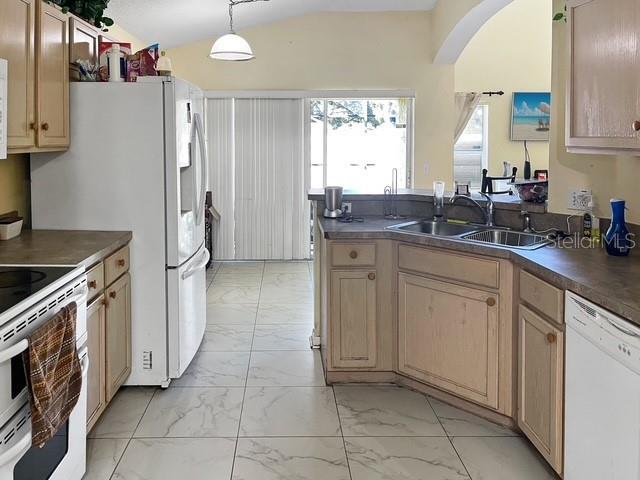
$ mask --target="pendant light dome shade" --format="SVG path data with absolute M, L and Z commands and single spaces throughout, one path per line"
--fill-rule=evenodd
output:
M 214 44 L 211 50 L 210 58 L 218 60 L 233 61 L 246 61 L 251 60 L 255 57 L 251 47 L 245 39 L 234 33 L 229 33 L 219 38 Z

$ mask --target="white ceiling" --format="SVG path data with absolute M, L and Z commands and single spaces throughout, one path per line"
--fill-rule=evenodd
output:
M 228 0 L 111 0 L 107 14 L 113 18 L 124 29 L 144 40 L 151 42 L 161 42 L 161 48 L 170 48 L 192 42 L 216 37 L 228 31 Z M 431 10 L 438 0 L 271 0 L 267 2 L 239 5 L 234 10 L 234 18 L 236 30 L 247 28 L 291 17 L 320 12 L 335 11 L 354 12 L 365 11 L 422 11 Z

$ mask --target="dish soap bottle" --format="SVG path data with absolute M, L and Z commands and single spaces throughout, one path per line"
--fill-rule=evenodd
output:
M 627 256 L 630 254 L 631 244 L 630 234 L 625 222 L 625 201 L 618 199 L 611 199 L 612 219 L 611 225 L 605 236 L 605 244 L 608 254 L 614 256 Z

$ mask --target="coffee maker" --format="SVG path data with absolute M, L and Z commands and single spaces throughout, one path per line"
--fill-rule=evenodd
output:
M 343 187 L 335 186 L 329 186 L 325 188 L 325 204 L 324 217 L 327 218 L 334 218 L 334 219 L 343 217 L 344 213 L 342 209 Z

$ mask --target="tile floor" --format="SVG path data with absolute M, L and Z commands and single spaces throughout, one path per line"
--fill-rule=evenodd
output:
M 318 352 L 310 350 L 308 338 L 313 326 L 311 272 L 308 262 L 279 263 L 273 262 L 220 263 L 209 275 L 207 329 L 200 351 L 183 377 L 164 390 L 148 388 L 122 388 L 89 436 L 87 480 L 173 480 L 177 478 L 220 480 L 540 480 L 555 478 L 526 441 L 511 431 L 423 395 L 390 385 L 326 387 Z

